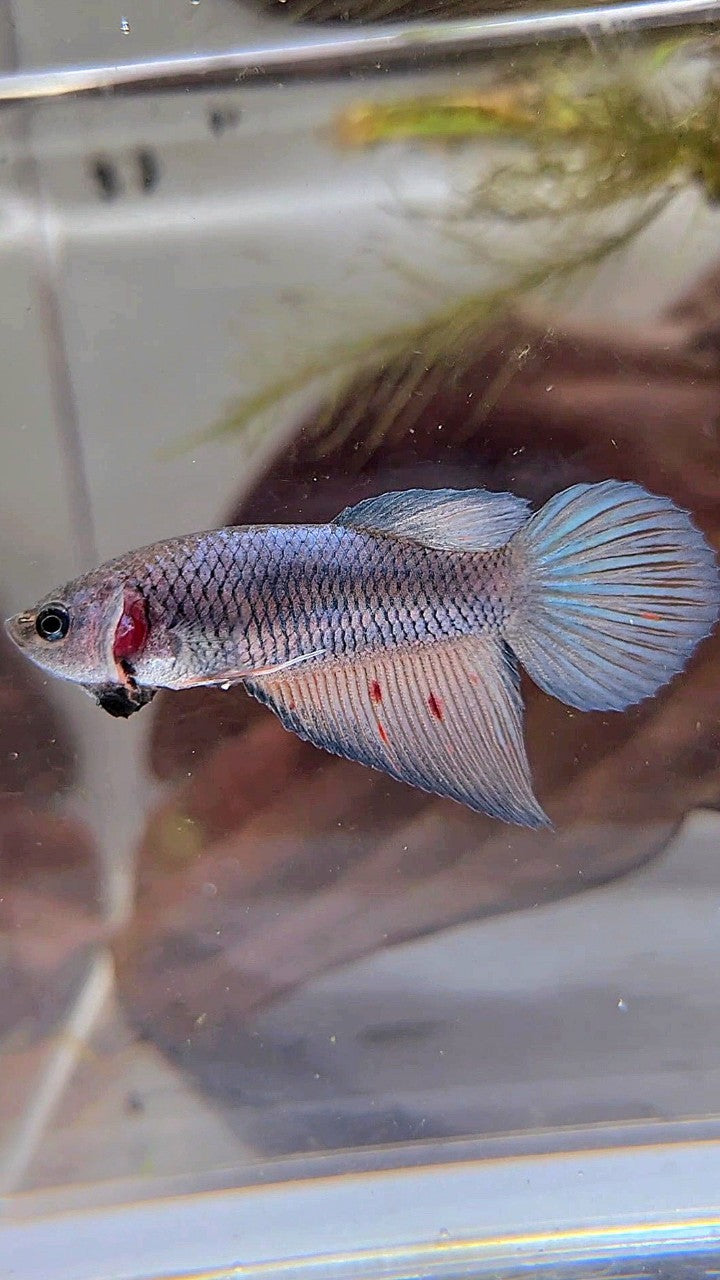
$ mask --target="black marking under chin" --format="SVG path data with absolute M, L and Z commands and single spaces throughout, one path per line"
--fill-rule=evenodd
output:
M 121 685 L 105 686 L 94 691 L 97 704 L 110 715 L 117 718 L 127 718 L 149 703 L 155 695 L 156 690 Z

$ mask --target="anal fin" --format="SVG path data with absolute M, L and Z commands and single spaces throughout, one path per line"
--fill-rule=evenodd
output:
M 522 728 L 522 703 L 514 657 L 497 636 L 482 636 L 368 654 L 360 660 L 334 660 L 248 680 L 247 690 L 275 711 L 286 728 L 325 750 L 375 768 L 427 792 L 455 800 L 492 817 L 532 827 L 549 824 L 533 793 Z

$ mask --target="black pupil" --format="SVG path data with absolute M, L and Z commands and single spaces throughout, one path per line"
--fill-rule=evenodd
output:
M 68 631 L 70 620 L 68 611 L 62 605 L 50 605 L 40 611 L 36 620 L 36 630 L 43 639 L 50 641 L 56 641 L 65 637 Z

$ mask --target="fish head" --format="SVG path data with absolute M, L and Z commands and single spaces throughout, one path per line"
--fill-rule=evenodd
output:
M 115 633 L 124 609 L 124 593 L 121 585 L 111 581 L 91 581 L 79 579 L 52 592 L 32 607 L 22 611 L 6 621 L 6 630 L 11 640 L 32 662 L 56 676 L 85 685 L 107 682 L 113 674 L 116 666 L 113 651 Z
M 52 675 L 81 685 L 109 714 L 126 717 L 150 700 L 155 690 L 139 689 L 132 660 L 143 653 L 149 633 L 146 606 L 141 591 L 120 574 L 101 570 L 80 578 L 52 592 L 32 607 L 11 617 L 5 624 L 10 639 L 30 661 Z

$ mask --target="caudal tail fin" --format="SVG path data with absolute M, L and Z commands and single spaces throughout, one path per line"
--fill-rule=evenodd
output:
M 700 640 L 711 630 L 720 609 L 720 582 L 715 554 L 688 514 L 667 498 L 654 496 L 636 484 L 609 481 L 593 485 L 577 485 L 555 496 L 519 530 L 510 543 L 516 587 L 513 615 L 506 632 L 507 640 L 533 680 L 548 693 L 581 710 L 621 710 L 653 694 L 683 669 Z

